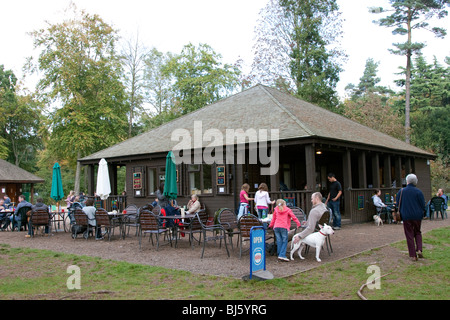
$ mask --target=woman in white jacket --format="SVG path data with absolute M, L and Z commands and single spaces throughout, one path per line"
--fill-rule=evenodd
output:
M 254 200 L 256 209 L 257 209 L 258 216 L 261 220 L 267 217 L 269 210 L 269 205 L 275 203 L 275 201 L 271 201 L 269 196 L 268 189 L 267 185 L 265 183 L 261 183 L 259 186 L 258 190 L 255 194 Z

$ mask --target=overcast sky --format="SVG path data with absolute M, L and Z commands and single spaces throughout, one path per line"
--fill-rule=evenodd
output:
M 253 57 L 254 31 L 260 10 L 267 4 L 268 0 L 130 0 L 72 0 L 79 9 L 84 9 L 91 14 L 97 13 L 108 23 L 112 24 L 124 38 L 134 37 L 139 31 L 139 37 L 143 44 L 149 48 L 154 47 L 163 52 L 171 51 L 178 54 L 184 45 L 190 42 L 194 44 L 206 43 L 223 56 L 223 63 L 233 63 L 241 57 L 247 67 L 251 65 Z M 349 83 L 357 84 L 362 75 L 367 58 L 373 58 L 376 62 L 380 62 L 378 75 L 382 80 L 381 84 L 396 89 L 392 81 L 397 78 L 398 67 L 406 65 L 406 58 L 392 55 L 388 51 L 393 42 L 404 42 L 404 38 L 400 36 L 393 37 L 390 29 L 377 26 L 372 21 L 380 17 L 368 12 L 368 6 L 384 6 L 389 0 L 337 0 L 346 21 L 343 26 L 344 36 L 341 43 L 349 58 L 337 89 L 339 93 L 343 97 L 345 86 Z M 1 39 L 0 62 L 7 69 L 12 69 L 18 77 L 22 78 L 22 70 L 26 57 L 39 54 L 32 51 L 32 38 L 26 33 L 45 27 L 45 20 L 52 22 L 59 22 L 65 9 L 69 6 L 70 0 L 23 0 L 5 1 L 1 0 L 0 5 L 0 21 Z M 443 65 L 445 56 L 450 56 L 449 36 L 443 40 L 435 40 L 431 33 L 415 32 L 413 41 L 422 41 L 428 44 L 423 51 L 430 64 L 434 54 L 439 62 Z M 450 31 L 450 17 L 439 23 Z M 31 79 L 26 85 L 32 86 Z

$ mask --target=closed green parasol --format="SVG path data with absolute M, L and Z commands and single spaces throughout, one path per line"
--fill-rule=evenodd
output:
M 166 198 L 172 200 L 177 198 L 177 181 L 176 162 L 175 157 L 172 151 L 170 151 L 167 156 L 166 159 L 165 182 L 164 187 L 164 191 L 163 193 Z
M 59 201 L 64 198 L 64 193 L 62 184 L 61 171 L 60 165 L 56 162 L 54 165 L 53 170 L 52 180 L 51 193 L 50 197 L 56 201 Z

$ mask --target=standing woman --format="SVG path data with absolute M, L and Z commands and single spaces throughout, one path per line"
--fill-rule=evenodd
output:
M 249 202 L 250 200 L 254 200 L 254 198 L 249 198 L 248 193 L 250 188 L 249 184 L 245 183 L 242 186 L 240 194 L 240 203 L 238 215 L 237 219 L 239 220 L 241 216 L 247 213 L 249 208 Z
M 255 194 L 255 198 L 254 198 L 256 209 L 257 207 L 258 218 L 263 219 L 267 217 L 269 210 L 269 205 L 275 203 L 275 201 L 271 201 L 269 196 L 267 184 L 263 183 L 262 182 L 259 186 L 258 190 Z
M 406 178 L 407 186 L 399 191 L 397 195 L 399 210 L 402 220 L 408 248 L 409 255 L 411 260 L 416 261 L 420 258 L 423 258 L 422 249 L 422 245 L 421 222 L 423 218 L 425 209 L 425 200 L 422 191 L 416 187 L 418 181 L 417 176 L 413 174 L 409 174 Z

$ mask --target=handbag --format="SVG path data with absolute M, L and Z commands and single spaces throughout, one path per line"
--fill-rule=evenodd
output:
M 399 222 L 403 220 L 402 219 L 400 211 L 400 207 L 402 195 L 403 189 L 401 189 L 400 197 L 399 200 L 398 207 L 396 211 L 394 211 L 393 216 L 395 222 Z

